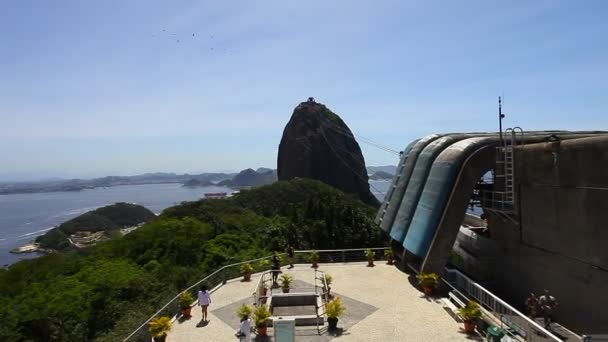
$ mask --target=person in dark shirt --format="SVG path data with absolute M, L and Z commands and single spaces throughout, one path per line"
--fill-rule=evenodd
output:
M 271 264 L 271 268 L 272 282 L 273 282 L 272 286 L 274 287 L 278 287 L 277 279 L 279 274 L 280 272 L 281 274 L 280 268 L 280 264 L 277 255 L 273 255 L 272 257 Z
M 557 307 L 558 303 L 554 296 L 550 295 L 549 290 L 545 289 L 544 294 L 540 297 L 538 302 L 542 313 L 544 318 L 545 328 L 550 328 L 551 321 L 554 321 L 554 316 L 553 318 L 555 308 Z
M 289 260 L 290 266 L 289 268 L 293 268 L 295 266 L 293 265 L 294 259 L 294 249 L 292 245 L 289 245 L 287 249 L 287 252 Z

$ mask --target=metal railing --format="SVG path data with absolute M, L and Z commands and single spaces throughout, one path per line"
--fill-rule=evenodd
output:
M 212 293 L 217 290 L 229 280 L 237 278 L 241 276 L 240 267 L 245 264 L 251 264 L 254 268 L 254 272 L 257 272 L 268 269 L 268 265 L 261 262 L 265 260 L 270 260 L 273 256 L 268 256 L 223 266 L 215 271 L 179 293 L 152 315 L 129 335 L 122 340 L 125 341 L 150 341 L 151 337 L 148 331 L 148 326 L 151 320 L 159 316 L 167 316 L 176 318 L 179 314 L 180 310 L 178 302 L 182 293 L 189 292 L 196 298 L 196 291 L 201 284 L 206 284 Z M 389 249 L 385 247 L 379 247 L 375 248 L 344 249 L 324 250 L 314 250 L 319 255 L 319 263 L 335 263 L 363 261 L 368 260 L 364 252 L 368 249 L 374 251 L 374 260 L 381 260 L 384 256 L 384 250 Z M 300 250 L 294 252 L 294 264 L 310 263 L 309 258 L 313 250 Z M 282 265 L 290 265 L 286 253 L 276 254 L 282 258 Z M 323 274 L 324 283 L 326 284 L 325 275 Z M 260 283 L 256 289 L 260 291 Z
M 384 250 L 390 249 L 387 247 L 377 247 L 375 248 L 343 249 L 319 250 L 314 250 L 319 256 L 319 263 L 344 263 L 349 262 L 368 261 L 365 252 L 367 249 L 374 251 L 374 260 L 384 260 Z M 294 259 L 294 263 L 310 263 L 309 257 L 313 251 L 313 250 L 303 250 L 299 251 L 295 251 Z
M 463 292 L 465 296 L 471 297 L 480 303 L 486 309 L 492 313 L 503 329 L 519 336 L 527 341 L 557 341 L 561 342 L 562 340 L 546 329 L 526 316 L 498 297 L 457 270 L 453 269 L 446 269 L 445 277 L 443 280 L 447 285 Z
M 321 298 L 321 307 L 317 306 L 315 307 L 316 321 L 316 326 L 318 334 L 321 334 L 321 327 L 326 312 L 326 306 L 329 299 L 329 291 L 325 272 L 314 268 L 314 295 Z M 265 271 L 261 273 L 257 283 L 255 292 L 253 294 L 253 301 L 255 306 L 268 305 L 269 300 L 272 296 L 272 281 L 271 277 L 273 271 Z M 284 272 L 299 272 L 310 271 L 301 269 L 288 269 Z
M 241 266 L 248 263 L 254 265 L 254 271 L 261 269 L 261 267 L 267 267 L 260 262 L 264 260 L 270 260 L 271 256 L 259 258 L 227 265 L 220 268 L 179 293 L 157 311 L 129 335 L 122 340 L 125 341 L 131 340 L 142 341 L 150 341 L 151 339 L 148 330 L 148 325 L 153 318 L 160 316 L 176 317 L 180 313 L 179 302 L 179 298 L 183 292 L 190 292 L 196 299 L 196 290 L 203 284 L 207 285 L 211 292 L 215 291 L 227 282 L 228 280 L 240 277 L 242 273 L 240 270 Z

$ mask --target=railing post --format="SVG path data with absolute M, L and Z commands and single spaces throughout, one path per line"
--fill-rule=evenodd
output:
M 345 263 L 346 261 L 345 255 L 345 251 L 343 249 L 342 252 L 342 262 Z

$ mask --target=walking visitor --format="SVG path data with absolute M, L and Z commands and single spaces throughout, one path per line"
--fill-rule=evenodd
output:
M 545 328 L 549 328 L 552 321 L 554 321 L 554 311 L 558 304 L 554 296 L 550 295 L 549 291 L 546 288 L 543 295 L 539 299 L 539 303 L 540 309 L 544 319 Z
M 294 264 L 294 249 L 292 245 L 289 245 L 287 249 L 288 259 L 289 257 L 290 268 L 292 268 L 294 267 L 293 262 Z
M 272 256 L 271 265 L 272 280 L 273 284 L 271 285 L 274 287 L 278 287 L 277 279 L 280 272 L 280 264 L 277 256 L 276 254 Z
M 198 293 L 198 304 L 201 306 L 202 310 L 202 321 L 207 321 L 207 309 L 211 302 L 210 294 L 208 290 L 206 285 L 202 285 Z
M 251 320 L 246 313 L 242 318 L 241 320 L 239 329 L 236 335 L 239 339 L 239 341 L 244 342 L 251 342 Z
M 530 296 L 526 299 L 525 304 L 530 318 L 534 318 L 537 314 L 538 299 L 535 295 L 534 293 L 530 293 Z

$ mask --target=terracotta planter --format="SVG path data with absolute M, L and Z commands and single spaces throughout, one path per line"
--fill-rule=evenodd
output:
M 183 308 L 181 309 L 182 317 L 186 318 L 190 318 L 191 316 L 191 307 L 186 307 L 188 308 Z
M 283 293 L 288 293 L 290 292 L 290 288 L 288 286 L 287 288 L 283 287 L 282 290 Z
M 318 262 L 312 262 L 312 264 L 311 268 L 318 268 Z
M 387 260 L 387 264 L 389 265 L 393 265 L 393 261 L 394 261 L 392 257 L 388 257 Z
M 329 317 L 327 318 L 328 326 L 328 330 L 335 331 L 337 328 L 338 318 L 336 317 Z
M 368 262 L 367 267 L 372 267 L 376 266 L 374 264 L 374 260 L 372 259 L 368 259 Z
M 474 322 L 470 320 L 464 320 L 464 329 L 467 334 L 473 334 L 476 326 Z
M 327 294 L 330 298 L 331 296 L 330 290 L 331 292 L 331 287 L 328 286 L 326 289 Z
M 432 295 L 433 291 L 433 287 L 423 287 L 424 292 L 426 296 L 428 296 Z
M 258 337 L 259 336 L 268 336 L 267 333 L 267 326 L 263 325 L 265 326 L 260 326 L 256 327 Z
M 154 342 L 165 342 L 167 335 L 165 334 L 159 337 L 153 337 Z
M 250 281 L 251 279 L 251 272 L 246 272 L 244 273 L 243 274 L 243 280 L 246 281 Z

